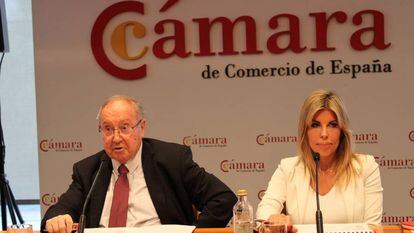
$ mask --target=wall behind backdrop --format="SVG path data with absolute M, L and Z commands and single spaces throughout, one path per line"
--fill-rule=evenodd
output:
M 107 0 L 73 1 L 57 1 L 33 0 L 33 10 L 40 179 L 40 194 L 43 213 L 68 188 L 73 163 L 102 149 L 96 118 L 98 108 L 105 99 L 114 94 L 128 94 L 141 100 L 146 108 L 148 121 L 146 136 L 192 146 L 195 161 L 229 185 L 233 191 L 245 187 L 255 208 L 281 158 L 296 155 L 296 133 L 299 109 L 307 95 L 314 90 L 324 88 L 335 90 L 342 96 L 350 115 L 357 152 L 374 154 L 380 166 L 384 191 L 384 222 L 395 222 L 406 219 L 413 220 L 414 188 L 413 176 L 414 172 L 413 150 L 414 146 L 414 110 L 412 106 L 412 89 L 414 82 L 411 76 L 414 29 L 411 24 L 414 2 L 399 0 L 390 5 L 388 1 L 274 1 L 268 0 L 256 1 L 238 0 L 216 1 L 111 1 Z
M 5 53 L 1 67 L 0 82 L 1 123 L 3 128 L 3 133 L 5 144 L 5 172 L 15 199 L 19 202 L 22 201 L 35 203 L 39 198 L 39 189 L 37 127 L 36 112 L 34 58 L 33 51 L 32 20 L 31 0 L 14 0 L 12 1 L 4 1 L 5 6 L 8 40 L 9 38 L 9 52 Z

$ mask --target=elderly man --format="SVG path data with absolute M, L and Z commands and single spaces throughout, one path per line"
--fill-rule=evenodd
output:
M 101 163 L 102 168 L 95 187 L 91 195 L 91 200 L 86 209 L 86 227 L 136 227 L 148 225 L 167 224 L 176 224 L 195 225 L 199 227 L 225 227 L 232 215 L 232 208 L 237 200 L 233 192 L 216 177 L 198 166 L 192 159 L 192 153 L 189 147 L 148 138 L 144 138 L 146 124 L 141 105 L 131 97 L 125 96 L 111 96 L 101 107 L 99 114 L 99 127 L 102 137 L 104 149 L 96 154 L 86 158 L 74 164 L 73 168 L 72 183 L 67 191 L 62 195 L 57 203 L 48 209 L 42 221 L 41 231 L 67 233 L 71 232 L 73 222 L 79 221 L 85 199 L 90 189 L 94 178 Z M 200 213 L 197 219 L 193 210 L 194 206 Z

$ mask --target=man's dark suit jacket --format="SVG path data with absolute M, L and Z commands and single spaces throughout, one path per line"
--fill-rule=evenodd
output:
M 198 166 L 192 159 L 192 153 L 189 147 L 177 144 L 164 142 L 153 139 L 144 138 L 142 144 L 142 163 L 145 180 L 154 206 L 162 224 L 175 224 L 194 225 L 198 227 L 225 227 L 232 215 L 232 208 L 237 199 L 233 192 L 222 182 L 216 177 Z M 69 214 L 74 222 L 78 222 L 85 200 L 102 159 L 103 163 L 101 175 L 98 179 L 89 204 L 86 210 L 86 228 L 98 227 L 112 170 L 112 163 L 105 151 L 101 151 L 96 154 L 86 158 L 74 164 L 73 169 L 72 182 L 67 191 L 60 197 L 58 202 L 47 210 L 41 224 L 41 230 L 44 230 L 46 220 L 58 215 Z M 201 212 L 197 220 L 195 217 L 192 206 Z

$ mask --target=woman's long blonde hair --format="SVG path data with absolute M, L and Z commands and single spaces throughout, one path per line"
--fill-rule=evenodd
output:
M 318 111 L 326 109 L 332 111 L 336 116 L 340 130 L 341 130 L 340 141 L 336 154 L 336 163 L 335 167 L 336 173 L 334 179 L 335 179 L 335 183 L 341 186 L 346 186 L 355 174 L 355 169 L 352 164 L 353 159 L 357 160 L 356 156 L 353 151 L 352 134 L 349 125 L 349 119 L 342 101 L 338 95 L 334 91 L 318 90 L 311 93 L 305 101 L 301 109 L 298 127 L 298 146 L 300 157 L 306 168 L 306 171 L 310 172 L 311 176 L 311 184 L 315 182 L 315 165 L 308 139 L 307 132 L 315 115 Z

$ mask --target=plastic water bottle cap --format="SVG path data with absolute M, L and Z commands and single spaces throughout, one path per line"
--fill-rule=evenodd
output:
M 247 190 L 243 189 L 241 189 L 237 191 L 237 195 L 240 196 L 246 196 L 247 194 Z

